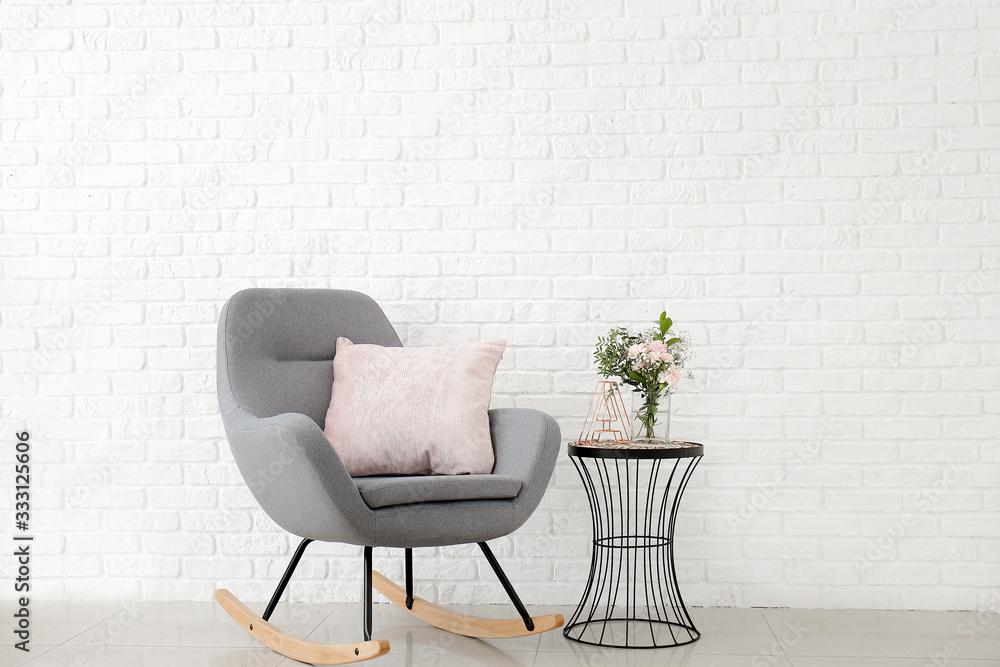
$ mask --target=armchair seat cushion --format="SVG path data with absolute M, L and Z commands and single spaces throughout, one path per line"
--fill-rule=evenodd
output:
M 428 502 L 496 499 L 514 499 L 521 490 L 522 482 L 513 476 L 497 474 L 471 474 L 467 475 L 406 476 L 387 476 L 357 477 L 353 479 L 365 503 L 373 509 L 391 506 Z

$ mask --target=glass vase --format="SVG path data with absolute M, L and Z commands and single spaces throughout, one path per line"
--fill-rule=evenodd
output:
M 644 396 L 640 391 L 634 391 L 632 397 L 631 439 L 633 444 L 653 446 L 662 445 L 670 441 L 671 392 L 667 391 L 660 395 Z

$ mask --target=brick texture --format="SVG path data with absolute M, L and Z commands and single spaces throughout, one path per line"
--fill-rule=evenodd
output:
M 708 455 L 692 481 L 678 526 L 678 568 L 688 602 L 700 605 L 986 609 L 1000 599 L 1000 90 L 1000 7 L 991 0 L 879 3 L 868 0 L 762 1 L 455 2 L 44 3 L 16 0 L 0 5 L 0 292 L 0 389 L 5 443 L 26 428 L 33 435 L 37 598 L 204 599 L 225 585 L 249 600 L 266 600 L 293 542 L 259 511 L 234 466 L 218 417 L 214 380 L 214 331 L 220 307 L 229 294 L 248 286 L 340 287 L 364 291 L 381 302 L 406 345 L 433 345 L 502 337 L 510 343 L 496 380 L 495 405 L 541 408 L 558 418 L 567 437 L 577 434 L 594 380 L 590 355 L 597 336 L 612 325 L 649 323 L 664 308 L 690 333 L 698 351 L 691 379 L 674 398 L 674 435 L 706 443 Z M 589 520 L 581 486 L 564 453 L 539 513 L 495 548 L 528 602 L 577 601 L 589 563 Z M 474 547 L 418 551 L 419 593 L 444 602 L 503 601 L 503 594 Z M 293 599 L 358 600 L 360 549 L 329 544 L 314 548 L 291 590 Z M 0 509 L 12 520 L 12 475 L 4 472 Z M 377 552 L 377 566 L 398 577 L 401 555 Z

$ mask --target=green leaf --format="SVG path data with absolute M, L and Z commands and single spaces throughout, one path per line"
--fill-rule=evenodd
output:
M 675 337 L 670 339 L 664 343 L 668 346 L 670 346 L 680 342 L 681 338 Z
M 643 382 L 643 378 L 638 372 L 634 371 L 629 371 L 628 376 L 631 379 L 636 382 L 641 383 Z

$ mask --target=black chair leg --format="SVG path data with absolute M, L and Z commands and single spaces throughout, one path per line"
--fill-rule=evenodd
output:
M 302 556 L 306 548 L 313 540 L 309 539 L 303 539 L 300 543 L 293 555 L 291 560 L 285 571 L 262 616 L 265 621 L 269 620 Z
M 372 589 L 372 557 L 373 549 L 369 546 L 364 546 L 364 572 L 363 595 L 363 632 L 365 641 L 370 641 L 372 637 L 373 622 L 372 615 L 373 600 Z
M 407 609 L 412 610 L 413 602 L 413 573 L 412 548 L 405 548 L 405 554 L 404 558 L 405 562 L 406 599 L 405 602 Z
M 485 556 L 524 622 L 526 628 L 529 632 L 534 630 L 534 623 L 510 582 L 506 576 L 497 560 L 486 542 L 478 542 L 479 545 Z

